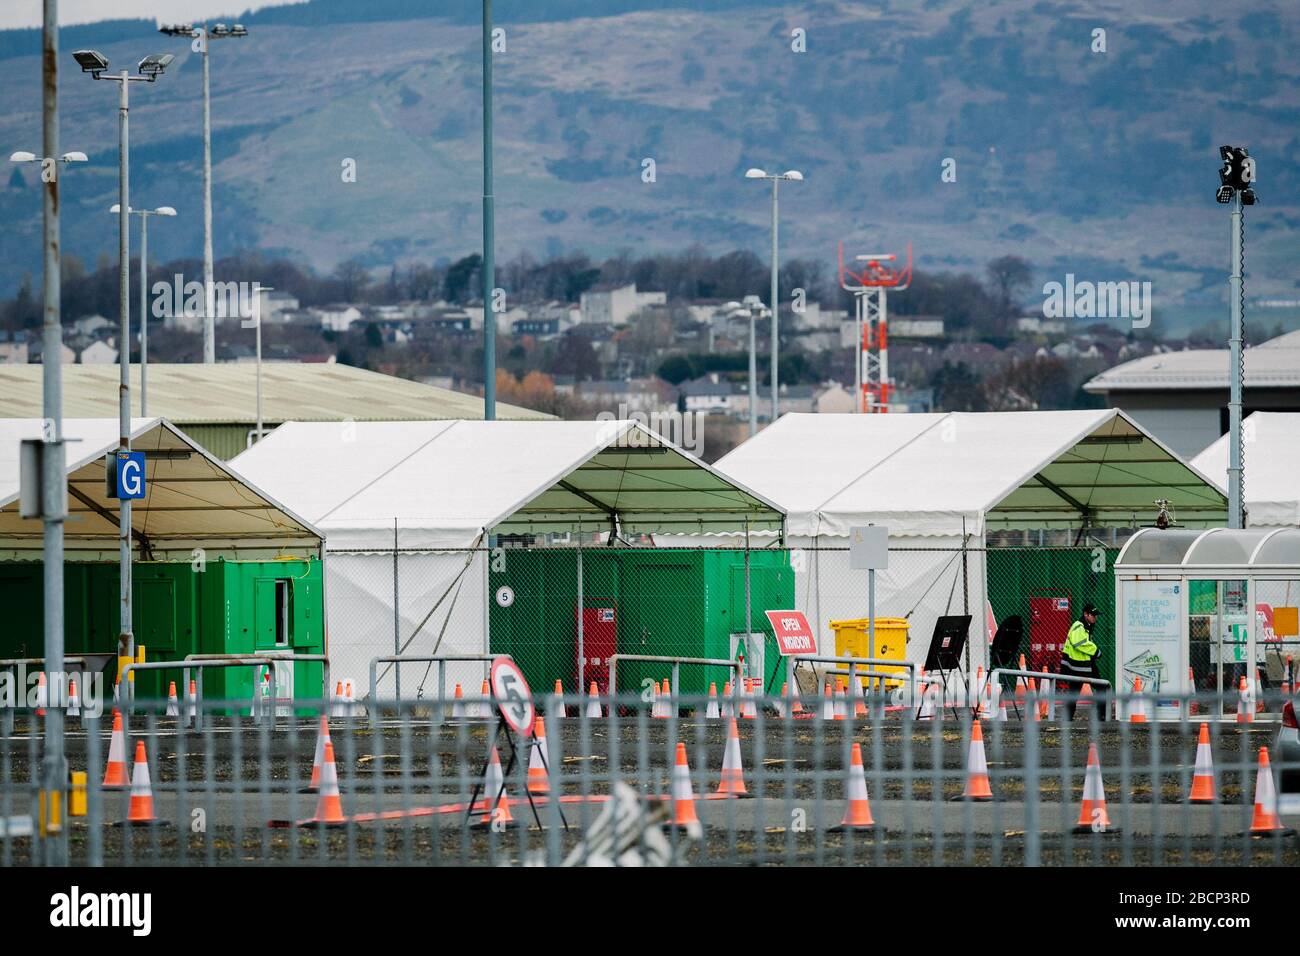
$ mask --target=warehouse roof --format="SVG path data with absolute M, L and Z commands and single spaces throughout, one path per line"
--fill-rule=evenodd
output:
M 1229 388 L 1230 351 L 1222 350 L 1188 350 L 1148 355 L 1116 366 L 1101 373 L 1085 383 L 1084 389 L 1090 392 L 1225 389 Z M 1300 388 L 1300 330 L 1276 338 L 1244 350 L 1246 388 Z
M 358 422 L 346 431 L 324 423 L 287 423 L 234 460 L 231 467 L 293 506 L 326 532 L 329 549 L 392 548 L 396 532 L 401 548 L 459 548 L 475 544 L 483 533 L 529 533 L 613 530 L 636 533 L 782 530 L 782 509 L 632 421 L 514 422 L 456 421 L 452 422 Z
M 1086 516 L 1090 526 L 1125 525 L 1155 514 L 1155 499 L 1168 498 L 1180 523 L 1222 524 L 1227 506 L 1222 491 L 1116 408 L 1099 410 L 875 415 L 788 414 L 719 460 L 717 470 L 769 497 L 787 510 L 787 533 L 794 536 L 847 535 L 852 527 L 879 522 L 904 535 L 982 534 L 985 529 L 1079 527 Z
M 483 403 L 481 397 L 336 363 L 264 362 L 262 368 L 263 422 L 274 426 L 285 421 L 481 419 Z M 150 412 L 182 425 L 206 423 L 255 423 L 256 365 L 252 363 L 184 364 L 149 364 L 148 399 Z M 68 417 L 93 417 L 116 412 L 120 370 L 117 365 L 63 365 L 64 411 Z M 0 408 L 14 417 L 40 417 L 42 413 L 41 365 L 0 365 Z M 548 419 L 550 415 L 498 402 L 497 414 L 500 419 Z M 131 365 L 133 411 L 139 408 L 139 364 Z
M 1249 527 L 1295 526 L 1300 524 L 1300 413 L 1279 413 L 1257 412 L 1248 416 L 1243 424 L 1245 479 L 1243 483 Z M 1192 465 L 1217 481 L 1226 485 L 1230 438 L 1225 434 L 1192 460 Z
M 165 420 L 136 418 L 132 420 L 132 449 L 146 452 L 146 497 L 133 503 L 131 523 L 136 546 L 143 558 L 160 557 L 165 553 L 190 561 L 193 549 L 202 547 L 209 557 L 235 554 L 253 556 L 254 552 L 319 553 L 322 537 L 308 522 L 238 476 Z M 117 557 L 119 501 L 107 497 L 105 485 L 105 456 L 119 445 L 119 422 L 115 419 L 65 419 L 63 423 L 68 481 L 68 518 L 65 523 L 65 549 L 82 557 Z M 19 516 L 20 475 L 19 454 L 21 440 L 42 438 L 41 419 L 0 419 L 0 554 L 37 558 L 42 547 L 42 521 Z

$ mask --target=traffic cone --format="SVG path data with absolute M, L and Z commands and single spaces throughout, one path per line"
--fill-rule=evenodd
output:
M 720 718 L 720 712 L 717 691 L 716 682 L 710 682 L 709 698 L 706 710 L 706 719 L 716 719 Z
M 720 703 L 720 708 L 719 712 L 720 718 L 725 719 L 733 716 L 731 700 L 731 681 L 724 682 L 724 687 Z
M 1212 754 L 1209 736 L 1208 723 L 1202 722 L 1200 726 L 1198 743 L 1196 752 L 1194 773 L 1188 803 L 1215 803 L 1216 799 Z
M 589 698 L 586 710 L 586 717 L 591 718 L 598 718 L 602 716 L 602 710 L 599 698 L 599 691 L 596 681 L 590 681 L 589 694 Z
M 978 719 L 986 719 L 990 716 L 988 703 L 986 701 L 986 696 L 988 689 L 985 685 L 982 664 L 977 669 L 976 681 L 975 685 L 976 689 L 976 698 L 975 717 Z
M 169 683 L 169 695 L 166 709 L 165 716 L 170 717 L 179 717 L 179 704 L 175 681 Z
M 814 716 L 810 713 L 806 712 L 802 706 L 800 694 L 796 683 L 795 691 L 788 695 L 790 701 L 789 708 L 789 713 L 793 719 L 804 719 Z M 783 697 L 787 696 L 787 684 L 783 684 L 783 689 L 782 693 Z
M 1025 701 L 1031 691 L 1032 683 L 1033 678 L 1027 678 L 1022 676 L 1017 678 L 1015 689 L 1015 700 L 1018 710 L 1022 715 L 1025 711 Z M 1023 671 L 1027 670 L 1025 655 L 1020 653 L 1019 658 L 1019 670 Z
M 106 768 L 101 787 L 105 789 L 123 789 L 131 785 L 127 776 L 125 760 L 125 743 L 123 725 L 120 711 L 114 708 L 113 725 Z
M 187 708 L 186 726 L 193 726 L 195 722 L 197 707 L 197 683 L 196 679 L 191 679 L 189 684 Z
M 538 715 L 535 720 L 533 737 L 530 743 L 529 764 L 527 774 L 527 789 L 530 794 L 548 794 L 550 791 L 546 759 L 546 738 L 545 725 L 542 716 Z
M 338 717 L 342 715 L 343 709 L 343 681 L 337 681 L 335 690 L 331 700 L 330 713 L 330 717 Z
M 663 717 L 660 699 L 660 688 L 657 680 L 652 680 L 649 690 L 650 692 L 650 717 L 653 719 L 658 719 Z
M 131 783 L 129 807 L 126 822 L 132 825 L 152 824 L 158 822 L 155 816 L 149 769 L 144 741 L 137 741 Z
M 843 686 L 837 680 L 834 695 L 834 719 L 838 721 L 847 719 L 847 705 Z
M 1279 818 L 1277 796 L 1270 764 L 1268 747 L 1260 747 L 1255 791 L 1253 819 L 1249 832 L 1250 837 L 1281 837 L 1294 834 L 1294 830 L 1284 827 Z
M 456 683 L 454 688 L 452 712 L 452 720 L 464 720 L 467 716 L 462 687 L 460 683 Z
M 823 703 L 821 713 L 822 720 L 832 720 L 836 719 L 836 711 L 831 682 L 828 676 L 823 685 Z
M 934 700 L 935 688 L 928 682 L 924 680 L 924 674 L 922 671 L 922 679 L 915 685 L 920 688 L 920 702 L 917 713 L 917 720 L 933 720 L 935 716 Z
M 309 786 L 305 788 L 305 792 L 313 792 L 319 790 L 322 769 L 325 759 L 325 746 L 332 744 L 329 732 L 328 720 L 323 714 L 320 718 L 320 723 L 317 742 L 314 755 L 312 772 Z
M 742 697 L 741 706 L 741 715 L 742 719 L 756 719 L 756 693 L 755 689 L 758 682 L 756 679 L 744 678 L 744 685 L 745 691 Z
M 1143 685 L 1140 677 L 1135 677 L 1133 688 L 1134 699 L 1130 701 L 1129 716 L 1130 723 L 1148 723 L 1148 718 L 1145 698 L 1143 694 Z
M 864 697 L 862 692 L 860 679 L 852 680 L 852 695 L 854 699 L 854 714 L 855 718 L 864 718 L 868 716 Z
M 730 718 L 728 725 L 728 735 L 724 752 L 720 783 L 715 793 L 719 795 L 734 796 L 747 796 L 737 722 L 735 718 Z
M 1237 709 L 1236 721 L 1238 724 L 1247 723 L 1253 723 L 1254 714 L 1249 704 L 1247 681 L 1244 675 L 1240 678 L 1239 687 L 1239 697 Z
M 1008 718 L 1005 699 L 1000 684 L 994 685 L 990 688 L 990 704 L 993 709 L 993 715 L 992 720 L 1002 722 L 1008 721 Z
M 662 681 L 661 702 L 661 714 L 666 719 L 675 716 L 676 706 L 673 700 L 673 695 L 670 680 L 666 678 Z
M 1091 707 L 1094 703 L 1093 699 L 1093 694 L 1090 684 L 1084 683 L 1076 701 L 1076 712 L 1079 707 L 1087 706 Z
M 844 817 L 837 827 L 832 828 L 832 832 L 847 830 L 874 830 L 875 826 L 870 809 L 860 744 L 856 742 L 852 745 L 847 784 L 847 796 L 848 800 Z
M 1040 682 L 1040 689 L 1043 694 L 1043 699 L 1040 704 L 1040 719 L 1044 721 L 1054 721 L 1056 717 L 1056 701 L 1055 697 L 1057 687 L 1056 682 L 1049 679 L 1045 679 Z
M 671 780 L 671 794 L 673 818 L 672 826 L 698 833 L 703 829 L 696 812 L 685 743 L 677 742 L 675 762 Z
M 67 717 L 80 717 L 80 712 L 79 697 L 77 685 L 75 679 L 70 679 L 69 686 L 69 694 L 67 712 Z
M 477 719 L 486 720 L 491 719 L 491 711 L 490 704 L 491 692 L 488 680 L 484 679 L 481 684 L 480 699 L 475 706 Z
M 315 816 L 308 822 L 322 826 L 342 826 L 347 822 L 342 810 L 335 757 L 332 741 L 326 740 L 324 744 L 323 759 L 319 780 L 319 794 Z
M 355 685 L 353 679 L 345 679 L 345 686 L 346 712 L 347 716 L 355 716 L 362 712 L 362 708 L 358 703 L 356 698 Z M 489 705 L 485 702 L 482 706 L 488 711 Z M 490 716 L 490 711 L 484 716 Z M 269 690 L 269 682 L 267 686 Z
M 38 683 L 36 693 L 36 704 L 35 715 L 39 717 L 45 716 L 45 708 L 48 703 L 48 688 L 44 671 L 38 672 Z
M 1097 745 L 1093 741 L 1089 747 L 1080 816 L 1073 833 L 1111 833 L 1118 832 L 1110 826 L 1107 810 Z
M 1193 668 L 1188 667 L 1188 692 L 1194 696 L 1189 697 L 1189 716 L 1196 716 L 1199 712 L 1199 704 L 1195 696 L 1196 690 L 1196 683 Z
M 981 803 L 993 800 L 989 777 L 981 724 L 977 721 L 973 721 L 968 753 L 967 772 L 967 781 L 960 797 Z
M 120 674 L 115 678 L 114 689 L 114 704 L 116 705 L 120 703 Z
M 1022 721 L 1027 718 L 1035 723 L 1041 719 L 1041 704 L 1038 698 L 1038 687 L 1036 679 L 1028 678 L 1028 691 L 1022 712 Z
M 567 714 L 565 706 L 563 702 L 563 688 L 561 679 L 555 680 L 555 688 L 553 698 L 554 703 L 553 705 L 555 715 L 560 718 L 566 718 Z

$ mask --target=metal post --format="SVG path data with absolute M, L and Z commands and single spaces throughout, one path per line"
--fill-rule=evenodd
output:
M 583 559 L 581 545 L 581 539 L 579 535 L 576 557 L 577 622 L 577 664 L 578 668 L 577 679 L 577 692 L 581 694 L 586 671 L 584 620 L 584 594 Z M 611 681 L 608 690 L 612 697 L 614 690 L 611 673 Z
M 744 653 L 748 661 L 751 651 L 749 643 L 752 632 L 750 552 L 749 529 L 747 520 L 746 529 L 744 563 L 745 620 L 745 632 L 743 640 Z
M 779 339 L 778 267 L 778 192 L 779 178 L 775 176 L 772 180 L 771 263 L 770 296 L 771 318 L 771 413 L 770 423 L 774 423 L 778 418 L 779 410 L 778 365 Z
M 749 321 L 749 387 L 748 391 L 749 413 L 749 436 L 753 437 L 757 431 L 756 334 L 756 316 L 755 311 L 751 306 Z
M 864 297 L 862 293 L 855 293 L 854 299 L 855 307 L 855 335 L 852 348 L 854 358 L 855 374 L 854 413 L 862 412 L 863 362 L 863 354 L 862 343 L 863 331 Z
M 119 138 L 119 291 L 120 321 L 119 450 L 130 451 L 129 344 L 129 213 L 129 71 L 123 70 L 120 75 Z M 134 660 L 135 652 L 132 618 L 132 561 L 131 546 L 132 506 L 131 499 L 121 498 L 119 502 L 120 614 L 119 657 L 125 656 Z M 123 709 L 128 710 L 133 697 L 131 684 L 123 682 Z
M 210 40 L 208 27 L 205 23 L 201 28 L 202 34 L 203 125 L 204 265 L 205 314 L 204 319 L 204 363 L 215 364 L 215 300 L 212 195 L 210 93 L 209 50 Z
M 43 413 L 47 429 L 42 431 L 47 444 L 42 453 L 44 654 L 46 658 L 47 685 L 53 692 L 55 675 L 62 679 L 64 648 L 63 593 L 64 550 L 63 515 L 66 492 L 65 457 L 62 439 L 61 378 L 62 329 L 61 324 L 59 210 L 59 187 L 57 176 L 44 183 L 43 198 L 44 295 L 42 336 L 43 350 Z M 59 158 L 58 129 L 58 27 L 57 0 L 43 0 L 43 156 Z M 48 706 L 45 719 L 45 751 L 42 766 L 42 787 L 47 793 L 62 789 L 69 773 L 64 748 L 64 712 L 59 706 Z M 68 865 L 66 829 L 54 838 L 43 840 L 45 862 L 50 865 Z
M 262 374 L 261 287 L 255 284 L 254 300 L 255 316 L 256 381 L 256 440 L 260 441 L 264 435 L 262 404 Z
M 1242 242 L 1242 201 L 1239 190 L 1233 196 L 1230 216 L 1232 255 L 1229 291 L 1231 314 L 1230 345 L 1230 379 L 1229 424 L 1230 430 L 1228 480 L 1229 504 L 1228 515 L 1228 527 L 1239 529 L 1243 527 L 1243 487 L 1244 451 L 1241 431 L 1244 369 L 1243 348 L 1244 319 L 1243 308 Z
M 875 606 L 875 594 L 876 572 L 872 567 L 868 572 L 868 656 L 872 658 L 876 657 L 875 630 L 874 620 L 876 615 Z M 871 679 L 871 685 L 873 692 L 875 688 L 875 680 Z
M 495 345 L 496 329 L 495 316 L 492 311 L 492 297 L 494 285 L 494 213 L 492 147 L 492 29 L 491 0 L 483 0 L 482 12 L 483 108 L 483 241 L 482 267 L 484 320 L 484 420 L 496 419 L 495 400 L 495 384 L 496 368 Z
M 148 306 L 147 279 L 147 222 L 149 213 L 141 210 L 141 251 L 140 274 L 140 331 L 141 345 L 140 354 L 141 376 L 141 417 L 147 417 L 147 310 Z
M 400 636 L 399 571 L 398 538 L 398 519 L 394 517 L 393 572 L 393 625 L 394 655 L 401 655 Z M 394 668 L 395 684 L 395 697 L 397 701 L 401 701 L 400 678 L 400 664 L 395 664 Z M 372 698 L 372 707 L 377 713 L 377 689 Z

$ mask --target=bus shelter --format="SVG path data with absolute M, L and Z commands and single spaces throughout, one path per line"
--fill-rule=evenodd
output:
M 1147 528 L 1132 536 L 1115 561 L 1117 666 L 1117 691 L 1131 694 L 1139 677 L 1143 690 L 1157 697 L 1156 717 L 1176 720 L 1180 709 L 1178 694 L 1222 695 L 1222 714 L 1236 714 L 1238 688 L 1244 677 L 1252 701 L 1276 691 L 1286 677 L 1290 659 L 1300 651 L 1300 629 L 1297 619 L 1300 602 L 1300 528 L 1276 528 L 1188 530 Z

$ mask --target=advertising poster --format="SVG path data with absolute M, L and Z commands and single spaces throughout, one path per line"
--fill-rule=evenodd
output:
M 1182 596 L 1179 581 L 1124 581 L 1121 612 L 1124 623 L 1124 650 L 1120 678 L 1122 691 L 1130 690 L 1135 678 L 1141 678 L 1144 689 L 1154 694 L 1186 691 L 1186 664 L 1181 637 Z M 1174 700 L 1157 700 L 1157 707 L 1178 706 Z

